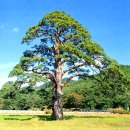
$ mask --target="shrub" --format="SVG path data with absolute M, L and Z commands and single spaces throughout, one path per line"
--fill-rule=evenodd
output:
M 120 108 L 109 108 L 108 111 L 109 109 L 112 113 L 117 114 L 115 113 L 122 114 L 128 114 L 129 112 L 128 111 L 123 109 L 124 108 L 118 107 Z
M 45 114 L 51 114 L 52 112 L 51 108 L 50 110 L 46 105 L 44 110 Z

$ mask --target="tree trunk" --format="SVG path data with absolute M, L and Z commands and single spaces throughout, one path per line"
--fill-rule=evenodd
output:
M 61 60 L 60 58 L 56 58 L 60 55 L 60 50 L 58 49 L 58 45 L 60 41 L 59 40 L 59 33 L 58 28 L 55 37 L 56 35 L 56 43 L 53 48 L 54 49 L 55 65 L 55 69 L 54 73 L 56 81 L 53 92 L 54 94 L 52 100 L 52 119 L 57 120 L 62 120 L 63 118 L 63 114 L 62 99 L 62 91 L 61 93 L 62 87 L 62 80 L 61 82 L 62 78 L 62 73 Z
M 52 119 L 55 120 L 63 120 L 63 113 L 62 100 L 62 95 L 61 91 L 56 90 L 54 93 L 54 95 L 52 99 Z

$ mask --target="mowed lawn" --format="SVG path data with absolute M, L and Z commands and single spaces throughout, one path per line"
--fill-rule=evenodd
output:
M 117 114 L 99 113 L 85 113 L 78 114 L 80 113 L 76 113 L 72 114 L 65 114 L 64 120 L 60 121 L 54 121 L 50 120 L 50 115 L 0 115 L 0 130 L 130 130 L 130 114 Z

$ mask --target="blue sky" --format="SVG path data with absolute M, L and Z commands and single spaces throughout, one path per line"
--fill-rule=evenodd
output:
M 27 46 L 21 45 L 21 41 L 27 30 L 31 26 L 36 25 L 41 18 L 47 13 L 51 12 L 55 10 L 60 10 L 64 11 L 69 14 L 87 29 L 88 29 L 92 37 L 92 40 L 95 41 L 103 47 L 107 55 L 116 60 L 121 64 L 126 64 L 130 65 L 130 8 L 130 0 L 70 0 L 15 0 L 0 0 L 0 60 L 0 86 L 7 80 L 8 74 L 15 64 L 18 63 L 19 59 L 22 55 L 22 52 L 28 48 Z

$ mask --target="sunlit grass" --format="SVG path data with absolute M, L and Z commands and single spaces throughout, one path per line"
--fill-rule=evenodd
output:
M 83 114 L 85 113 L 79 114 L 80 113 L 77 113 L 73 114 L 65 114 L 64 120 L 60 121 L 52 121 L 50 117 L 50 115 L 1 115 L 0 118 L 0 130 L 130 130 L 130 115 L 128 114 L 117 114 L 95 113 L 91 113 Z

